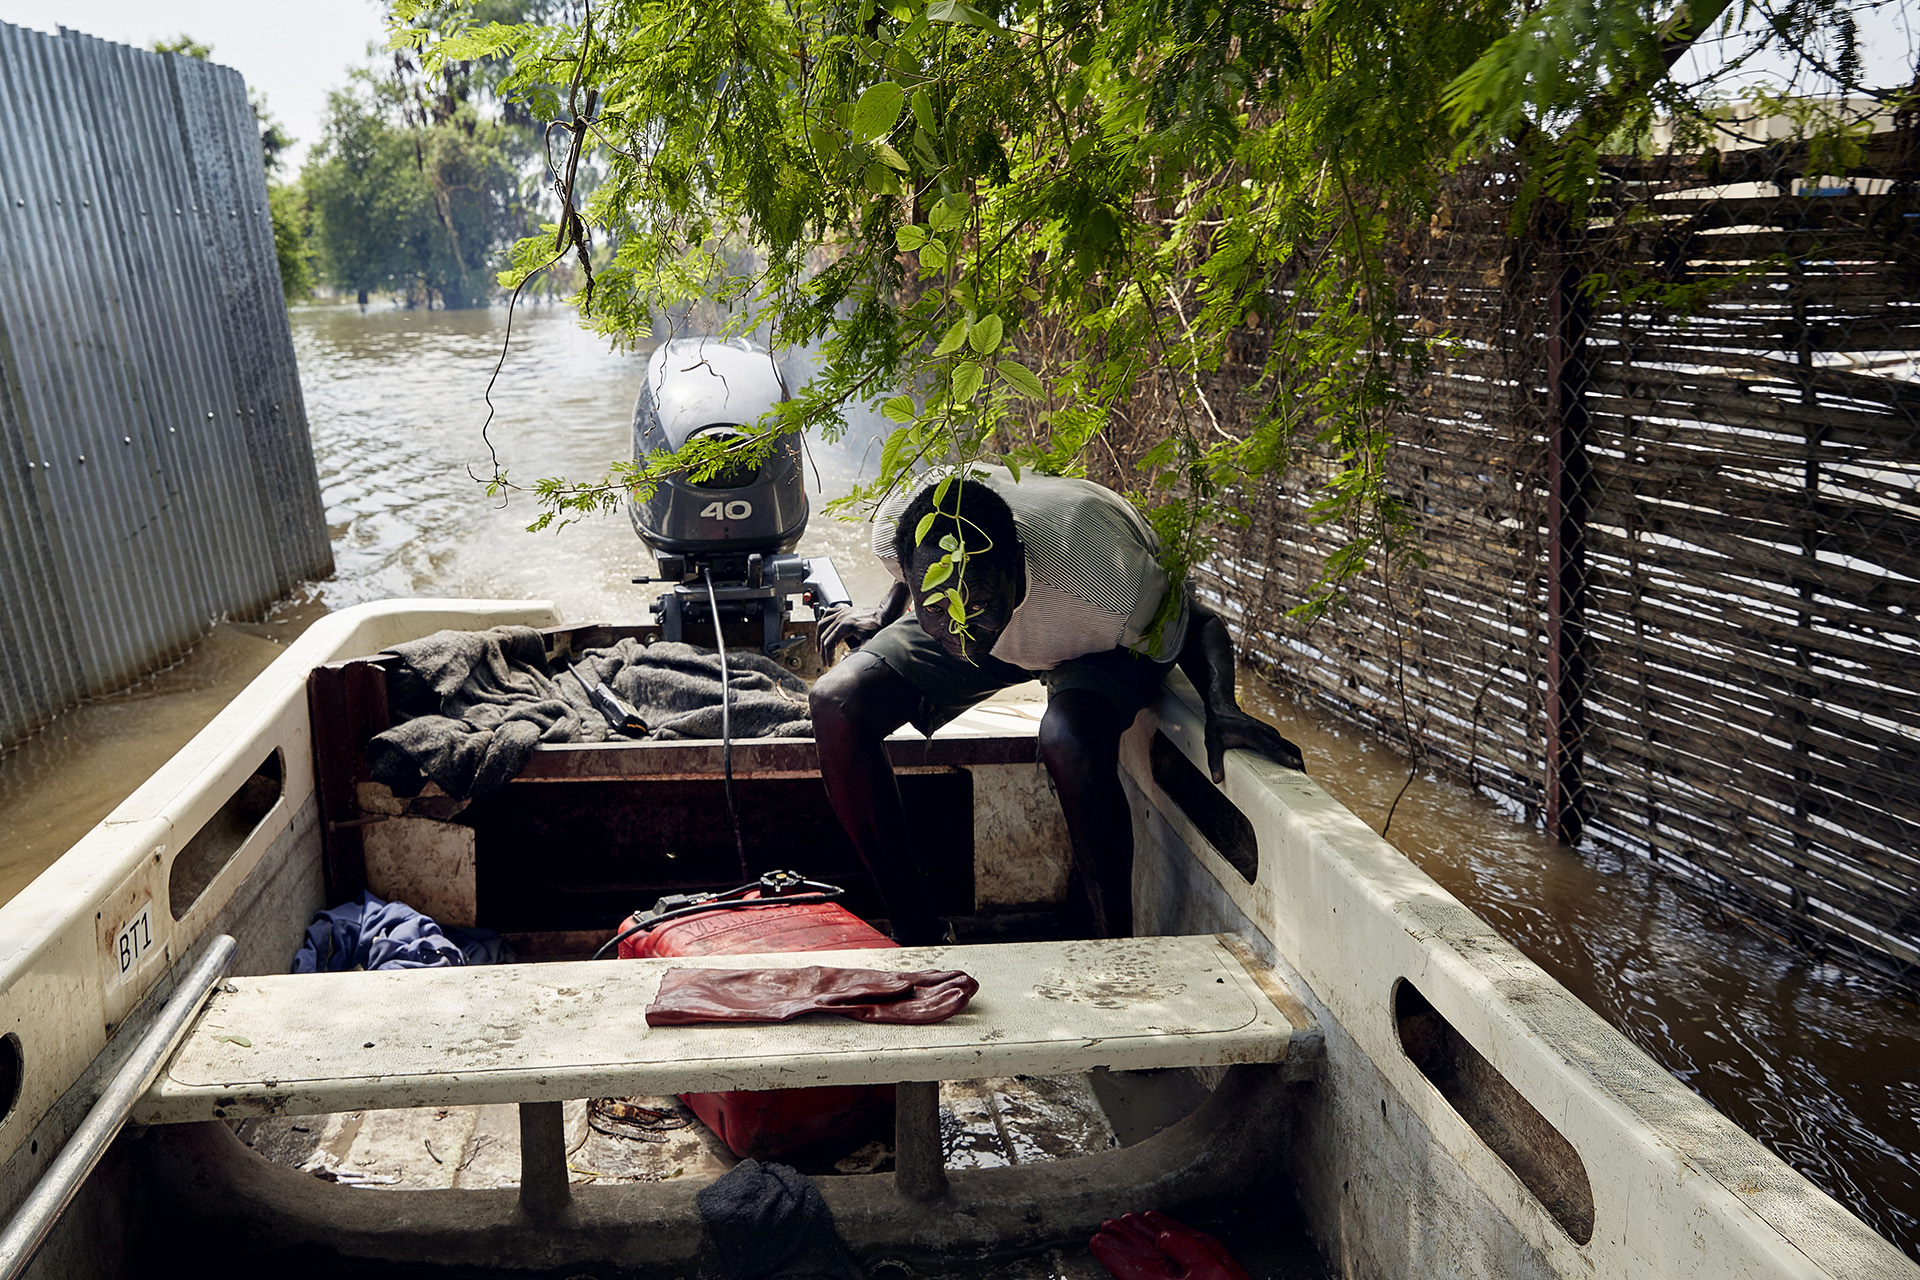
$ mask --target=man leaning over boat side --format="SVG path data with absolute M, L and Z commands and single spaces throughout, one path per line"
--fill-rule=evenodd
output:
M 1173 590 L 1157 556 L 1159 539 L 1123 497 L 1089 481 L 971 465 L 940 490 L 946 470 L 923 475 L 881 504 L 873 523 L 873 549 L 896 579 L 884 603 L 873 609 L 840 608 L 821 619 L 819 648 L 827 662 L 841 643 L 852 651 L 815 683 L 811 708 L 822 773 L 831 803 L 887 903 L 896 940 L 909 946 L 936 943 L 944 935 L 925 884 L 914 828 L 942 815 L 906 815 L 883 739 L 907 722 L 928 734 L 1000 690 L 1038 678 L 1049 692 L 1037 744 L 1064 811 L 1075 864 L 1098 927 L 1106 937 L 1131 935 L 1133 831 L 1130 808 L 1119 775 L 1119 739 L 1177 663 L 1202 694 L 1206 715 L 1205 746 L 1213 779 L 1222 781 L 1224 750 L 1246 747 L 1290 768 L 1304 767 L 1297 746 L 1237 707 L 1231 641 L 1221 620 L 1184 589 Z M 948 537 L 964 539 L 968 553 L 958 578 L 923 586 Z M 963 625 L 927 594 L 960 585 L 968 613 Z

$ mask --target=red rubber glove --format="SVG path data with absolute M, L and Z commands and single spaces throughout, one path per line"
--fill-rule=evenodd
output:
M 1157 1210 L 1143 1214 L 1131 1213 L 1105 1222 L 1088 1246 L 1096 1259 L 1117 1280 L 1251 1280 L 1229 1251 L 1213 1236 L 1192 1230 Z

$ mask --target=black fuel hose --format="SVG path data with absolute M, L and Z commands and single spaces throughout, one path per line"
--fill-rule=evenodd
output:
M 817 892 L 758 898 L 746 898 L 741 895 L 760 887 L 757 882 L 702 901 L 666 911 L 637 921 L 611 938 L 596 951 L 591 958 L 598 961 L 629 937 L 676 919 L 717 910 L 737 910 L 789 905 L 808 905 L 832 902 L 845 895 L 841 887 L 808 881 L 804 883 L 820 886 Z
M 702 567 L 710 606 L 710 616 L 714 630 L 721 675 L 722 691 L 723 779 L 725 800 L 731 823 L 741 875 L 746 878 L 751 876 L 744 850 L 744 843 L 734 793 L 731 759 L 730 708 L 730 678 L 722 626 L 710 569 Z

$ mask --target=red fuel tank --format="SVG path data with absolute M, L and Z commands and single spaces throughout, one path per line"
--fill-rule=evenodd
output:
M 771 1091 L 735 1091 L 679 1095 L 682 1101 L 738 1156 L 763 1160 L 835 1143 L 849 1151 L 874 1138 L 891 1142 L 894 1116 L 892 1086 L 841 1086 Z M 896 947 L 893 941 L 835 903 L 814 902 L 739 909 L 715 909 L 673 919 L 622 940 L 617 951 L 622 958 L 662 957 L 883 948 Z

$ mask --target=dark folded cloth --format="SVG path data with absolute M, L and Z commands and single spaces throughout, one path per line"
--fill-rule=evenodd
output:
M 538 744 L 606 741 L 609 727 L 572 674 L 547 666 L 542 635 L 527 627 L 499 627 L 480 632 L 445 631 L 397 646 L 387 686 L 395 724 L 368 743 L 368 761 L 373 777 L 401 797 L 415 796 L 429 780 L 450 796 L 465 799 L 491 791 L 515 777 Z M 643 645 L 630 638 L 583 654 L 574 663 L 581 675 L 605 684 L 630 704 L 650 727 L 653 741 L 719 738 L 722 720 L 719 659 L 713 651 L 678 643 Z M 759 652 L 729 652 L 730 726 L 734 737 L 812 737 L 806 686 Z
M 978 989 L 978 982 L 965 972 L 942 970 L 903 972 L 808 966 L 796 968 L 760 969 L 685 968 L 669 970 L 645 1016 L 649 1026 L 672 1026 L 705 1023 L 751 1023 L 782 1022 L 807 1013 L 831 1013 L 870 1022 L 910 1024 L 936 1023 L 963 1011 Z
M 749 1158 L 696 1194 L 696 1204 L 719 1257 L 720 1269 L 726 1280 L 859 1280 L 861 1273 L 837 1237 L 829 1208 L 814 1183 L 789 1166 L 762 1162 Z

